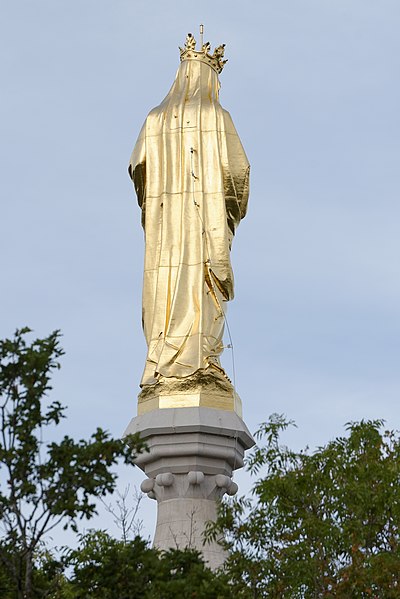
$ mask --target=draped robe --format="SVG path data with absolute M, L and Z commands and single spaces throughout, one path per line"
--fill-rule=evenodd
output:
M 183 378 L 209 368 L 222 371 L 219 360 L 223 347 L 224 313 L 226 301 L 233 299 L 233 275 L 230 260 L 230 248 L 235 229 L 246 213 L 248 196 L 249 164 L 229 113 L 221 107 L 218 99 L 219 79 L 213 68 L 201 61 L 192 59 L 182 61 L 170 91 L 161 104 L 150 112 L 144 124 L 132 154 L 129 166 L 129 174 L 135 186 L 145 234 L 145 257 L 143 291 L 143 325 L 148 351 L 141 386 L 156 384 L 161 377 Z

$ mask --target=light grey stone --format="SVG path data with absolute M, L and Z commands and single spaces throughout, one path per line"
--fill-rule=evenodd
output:
M 204 544 L 204 530 L 208 521 L 215 521 L 217 502 L 221 500 L 224 494 L 234 495 L 239 488 L 232 478 L 233 471 L 243 466 L 244 451 L 253 445 L 254 441 L 242 419 L 234 412 L 199 407 L 159 409 L 133 418 L 124 434 L 137 433 L 146 441 L 149 451 L 138 456 L 135 463 L 150 477 L 140 486 L 149 497 L 157 500 L 158 508 L 154 545 L 160 549 L 192 547 L 201 551 L 209 566 L 214 569 L 221 566 L 226 556 L 218 542 Z
M 243 420 L 234 412 L 209 408 L 195 407 L 189 408 L 172 408 L 155 410 L 151 412 L 133 418 L 124 433 L 124 436 L 128 434 L 139 432 L 144 439 L 156 433 L 158 434 L 169 434 L 172 432 L 177 432 L 181 433 L 188 432 L 197 432 L 208 433 L 225 437 L 239 438 L 244 447 L 249 448 L 254 445 L 254 441 Z

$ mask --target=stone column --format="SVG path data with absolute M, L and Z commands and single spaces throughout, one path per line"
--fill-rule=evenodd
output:
M 225 555 L 221 547 L 216 543 L 203 544 L 203 534 L 207 520 L 215 520 L 217 502 L 225 494 L 234 495 L 238 488 L 232 477 L 233 471 L 243 466 L 244 451 L 253 445 L 254 441 L 245 424 L 236 412 L 205 407 L 178 407 L 153 410 L 133 418 L 124 434 L 139 432 L 146 441 L 149 451 L 138 456 L 136 463 L 149 477 L 141 484 L 142 491 L 157 501 L 158 507 L 154 545 L 160 549 L 192 547 L 200 550 L 211 569 L 216 569 L 223 563 Z

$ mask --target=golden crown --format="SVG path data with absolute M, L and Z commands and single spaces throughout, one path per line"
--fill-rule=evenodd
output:
M 221 73 L 227 61 L 223 59 L 225 48 L 225 44 L 220 45 L 214 50 L 213 54 L 210 53 L 211 49 L 211 46 L 209 42 L 202 44 L 201 50 L 196 50 L 196 41 L 194 37 L 191 33 L 188 33 L 185 43 L 184 48 L 179 47 L 180 53 L 180 60 L 199 60 L 207 64 L 217 72 L 218 74 Z

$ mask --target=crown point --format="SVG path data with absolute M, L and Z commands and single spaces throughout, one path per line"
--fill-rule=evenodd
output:
M 215 48 L 213 54 L 211 54 L 211 45 L 209 42 L 201 43 L 201 49 L 196 51 L 196 41 L 194 37 L 191 33 L 188 33 L 185 41 L 184 48 L 179 47 L 180 53 L 180 60 L 199 60 L 207 64 L 219 74 L 221 73 L 227 60 L 223 60 L 225 48 L 225 43 Z

